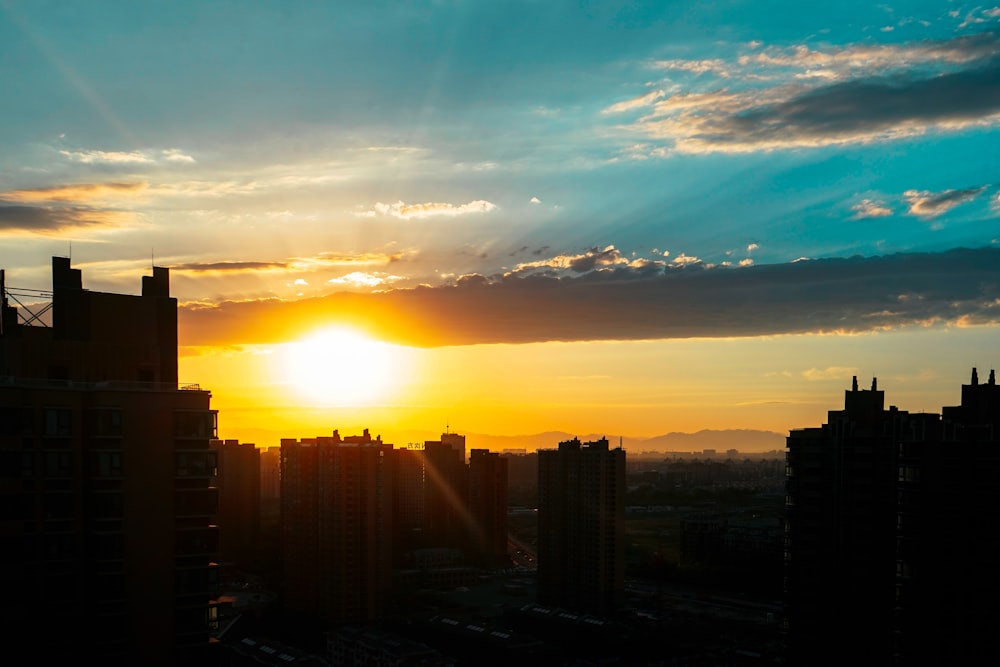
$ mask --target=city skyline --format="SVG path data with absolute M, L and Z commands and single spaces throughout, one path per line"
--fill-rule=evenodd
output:
M 166 7 L 102 1 L 75 8 L 2 0 L 0 76 L 8 85 L 0 107 L 0 254 L 10 286 L 47 290 L 50 257 L 71 255 L 87 289 L 128 293 L 151 264 L 170 268 L 171 293 L 178 298 L 179 376 L 211 390 L 221 437 L 272 446 L 283 437 L 310 437 L 377 424 L 387 441 L 404 443 L 408 433 L 462 432 L 512 436 L 550 431 L 632 437 L 733 427 L 779 432 L 819 420 L 851 376 L 877 377 L 892 401 L 913 411 L 937 412 L 972 367 L 994 368 L 1000 295 L 1000 202 L 993 155 L 998 148 L 1000 9 L 952 2 L 850 3 L 804 9 L 790 3 L 600 3 L 388 3 L 346 11 L 334 5 L 176 3 Z

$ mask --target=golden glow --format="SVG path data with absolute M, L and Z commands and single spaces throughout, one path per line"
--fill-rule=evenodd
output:
M 293 390 L 301 402 L 315 406 L 363 406 L 375 403 L 384 404 L 394 395 L 407 378 L 409 365 L 405 348 L 373 340 L 352 329 L 344 328 L 331 328 L 318 331 L 299 341 L 278 346 L 274 359 L 276 376 Z
M 298 342 L 271 345 L 182 347 L 179 362 L 182 382 L 196 382 L 212 392 L 212 407 L 219 410 L 219 437 L 275 447 L 282 438 L 328 435 L 335 428 L 344 433 L 360 433 L 365 427 L 397 446 L 437 437 L 446 426 L 475 440 L 475 433 L 512 437 L 558 430 L 569 434 L 643 437 L 705 429 L 763 429 L 778 432 L 824 423 L 828 410 L 838 409 L 850 384 L 845 368 L 868 384 L 875 375 L 889 402 L 914 412 L 935 412 L 958 401 L 957 391 L 973 365 L 989 368 L 990 351 L 996 348 L 995 328 L 953 328 L 927 331 L 903 331 L 857 336 L 791 336 L 771 338 L 453 346 L 434 348 L 410 348 L 378 343 L 352 331 L 319 329 Z M 351 349 L 346 362 L 338 367 L 335 350 Z M 305 351 L 318 344 L 318 352 Z

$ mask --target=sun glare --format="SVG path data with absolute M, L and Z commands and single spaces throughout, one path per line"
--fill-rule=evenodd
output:
M 370 339 L 353 329 L 337 328 L 319 331 L 301 340 L 284 345 L 283 354 L 278 355 L 279 373 L 285 383 L 291 386 L 300 399 L 313 405 L 330 406 L 360 406 L 386 402 L 396 393 L 405 379 L 407 363 L 405 348 Z

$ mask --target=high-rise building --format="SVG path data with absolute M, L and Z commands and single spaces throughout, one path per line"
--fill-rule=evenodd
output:
M 559 443 L 558 449 L 538 451 L 538 594 L 540 603 L 596 614 L 611 614 L 621 605 L 624 593 L 624 512 L 626 455 L 622 447 L 610 448 L 607 438 L 585 443 L 576 438 Z
M 426 548 L 450 549 L 461 553 L 459 559 L 476 566 L 493 567 L 506 563 L 507 525 L 507 460 L 484 449 L 473 450 L 469 463 L 465 462 L 465 435 L 445 432 L 438 441 L 429 441 L 394 450 L 396 478 L 395 482 L 396 562 L 400 564 L 408 563 L 415 550 Z
M 237 440 L 214 440 L 209 444 L 217 454 L 218 472 L 215 482 L 218 490 L 219 561 L 223 579 L 229 570 L 234 574 L 251 570 L 257 564 L 260 538 L 261 514 L 260 452 L 253 443 L 241 443 Z
M 507 459 L 497 453 L 482 449 L 472 449 L 470 453 L 469 468 L 469 509 L 471 517 L 469 544 L 470 555 L 474 562 L 491 567 L 507 563 L 508 526 L 507 521 L 508 508 Z
M 268 529 L 277 525 L 280 515 L 280 447 L 271 446 L 260 450 L 260 485 L 261 525 L 262 529 Z
M 423 450 L 421 445 L 411 445 L 405 448 L 394 449 L 394 455 L 396 459 L 393 514 L 395 525 L 393 533 L 394 541 L 394 561 L 398 564 L 403 564 L 406 560 L 406 555 L 424 546 L 424 501 Z
M 982 385 L 974 368 L 970 384 L 961 387 L 961 405 L 943 408 L 940 427 L 932 429 L 924 436 L 901 443 L 898 485 L 896 576 L 896 665 L 953 664 L 1000 664 L 1000 648 L 995 640 L 996 627 L 1000 626 L 1000 580 L 994 574 L 997 564 L 995 536 L 1000 530 L 1000 385 L 996 384 L 995 372 L 991 370 L 988 381 Z
M 891 656 L 895 563 L 895 486 L 898 445 L 907 427 L 908 413 L 893 406 L 885 410 L 884 395 L 873 379 L 870 390 L 859 389 L 856 377 L 851 390 L 845 392 L 844 410 L 829 411 L 827 423 L 819 427 L 791 431 L 787 441 L 787 467 L 785 607 L 790 659 L 793 664 L 807 664 L 818 656 L 830 656 L 840 651 L 852 653 L 861 645 L 872 655 Z M 834 642 L 834 637 L 849 637 L 853 640 Z
M 41 662 L 85 656 L 105 664 L 194 664 L 206 656 L 210 641 L 218 534 L 212 519 L 216 511 L 216 490 L 211 485 L 217 459 L 208 442 L 216 437 L 217 415 L 210 407 L 210 393 L 196 386 L 177 385 L 177 301 L 169 296 L 169 270 L 157 267 L 143 279 L 141 297 L 84 290 L 80 271 L 58 256 L 52 261 L 52 288 L 49 302 L 32 309 L 10 305 L 20 294 L 5 284 L 5 274 L 0 270 L 0 517 L 0 620 L 6 635 Z
M 392 583 L 392 554 L 394 460 L 392 445 L 371 437 L 367 429 L 362 436 L 341 437 L 336 430 L 331 437 L 281 441 L 281 548 L 284 567 L 283 594 L 286 609 L 313 614 L 330 623 L 374 621 L 384 613 Z
M 873 382 L 871 390 L 858 390 L 857 379 L 845 394 L 845 409 L 830 412 L 826 425 L 791 432 L 788 438 L 785 567 L 785 614 L 789 664 L 842 664 L 848 661 L 875 664 L 992 664 L 1000 659 L 992 634 L 1000 619 L 995 603 L 1000 587 L 990 574 L 995 564 L 992 536 L 1000 527 L 1000 390 L 992 373 L 988 384 L 980 385 L 974 370 L 971 384 L 962 386 L 962 405 L 943 408 L 943 414 L 911 413 L 884 406 L 884 395 Z
M 429 441 L 424 443 L 423 458 L 423 484 L 424 492 L 423 515 L 424 520 L 423 535 L 424 545 L 430 547 L 447 547 L 465 550 L 467 530 L 470 519 L 468 509 L 468 469 L 464 459 L 464 436 L 461 436 L 462 448 L 457 447 L 455 442 Z

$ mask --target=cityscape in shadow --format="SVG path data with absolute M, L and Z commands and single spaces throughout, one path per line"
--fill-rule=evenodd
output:
M 1000 658 L 991 633 L 1000 617 L 991 535 L 1000 520 L 1000 391 L 993 369 L 983 381 L 975 368 L 954 404 L 933 415 L 885 405 L 885 390 L 853 382 L 824 424 L 789 431 L 785 449 L 747 455 L 737 448 L 691 452 L 632 452 L 610 439 L 568 439 L 534 451 L 489 451 L 446 429 L 439 439 L 397 446 L 369 432 L 283 439 L 276 447 L 221 439 L 210 388 L 177 383 L 177 300 L 170 296 L 170 270 L 156 266 L 136 296 L 86 290 L 68 258 L 52 258 L 52 289 L 44 306 L 26 307 L 0 270 L 0 553 L 4 591 L 1 620 L 9 635 L 47 665 L 89 660 L 125 665 L 651 665 L 984 664 Z

